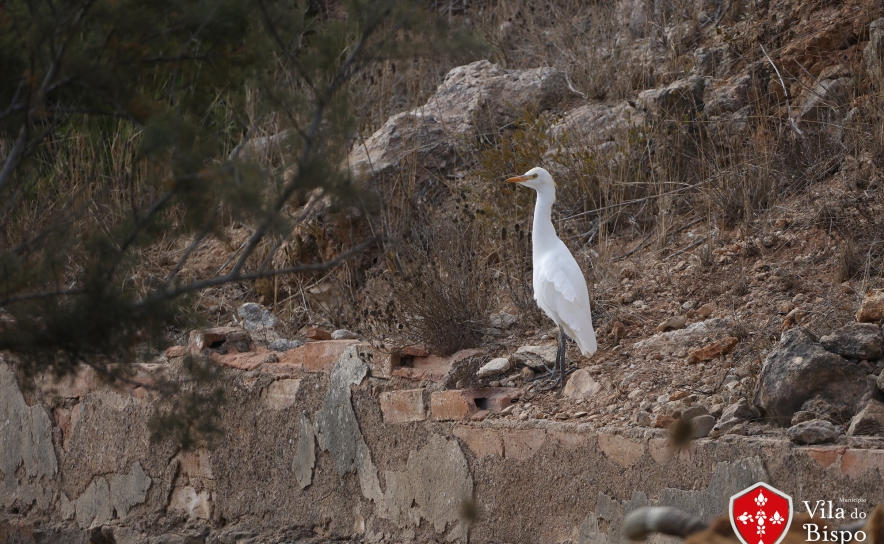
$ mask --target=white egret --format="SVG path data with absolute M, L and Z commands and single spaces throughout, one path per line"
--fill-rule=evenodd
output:
M 597 351 L 597 342 L 592 323 L 590 303 L 586 281 L 575 259 L 567 247 L 557 236 L 551 218 L 552 207 L 555 201 L 555 184 L 550 174 L 544 168 L 534 167 L 523 175 L 510 178 L 506 182 L 516 183 L 534 189 L 537 194 L 532 231 L 532 249 L 534 298 L 540 309 L 558 325 L 559 330 L 556 363 L 546 376 L 540 376 L 551 384 L 545 390 L 563 386 L 567 375 L 565 349 L 567 337 L 571 337 L 577 344 L 584 356 L 590 356 Z

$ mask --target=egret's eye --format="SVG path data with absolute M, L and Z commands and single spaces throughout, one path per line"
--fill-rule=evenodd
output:
M 538 178 L 539 174 L 536 173 L 532 176 L 533 178 L 534 179 Z

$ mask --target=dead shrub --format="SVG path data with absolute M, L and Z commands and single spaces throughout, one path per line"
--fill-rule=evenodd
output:
M 864 263 L 862 257 L 857 250 L 853 240 L 849 238 L 844 240 L 840 248 L 838 259 L 838 268 L 837 273 L 839 282 L 847 281 L 853 278 L 862 268 Z
M 488 270 L 483 264 L 482 243 L 471 222 L 461 217 L 442 217 L 420 221 L 410 234 L 409 239 L 396 246 L 396 273 L 389 287 L 400 312 L 396 331 L 390 331 L 404 343 L 420 343 L 438 355 L 447 355 L 465 348 L 479 346 L 488 323 L 492 299 Z

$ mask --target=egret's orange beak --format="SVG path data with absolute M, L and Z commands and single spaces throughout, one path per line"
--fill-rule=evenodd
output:
M 507 179 L 506 182 L 513 183 L 521 183 L 529 180 L 534 178 L 532 176 L 520 175 L 522 176 L 517 176 Z

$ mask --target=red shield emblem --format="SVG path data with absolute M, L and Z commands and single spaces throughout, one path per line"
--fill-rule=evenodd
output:
M 757 483 L 730 498 L 730 504 L 729 513 L 732 526 L 737 536 L 743 544 L 779 544 L 785 536 L 791 523 L 793 511 L 791 497 L 764 483 Z

